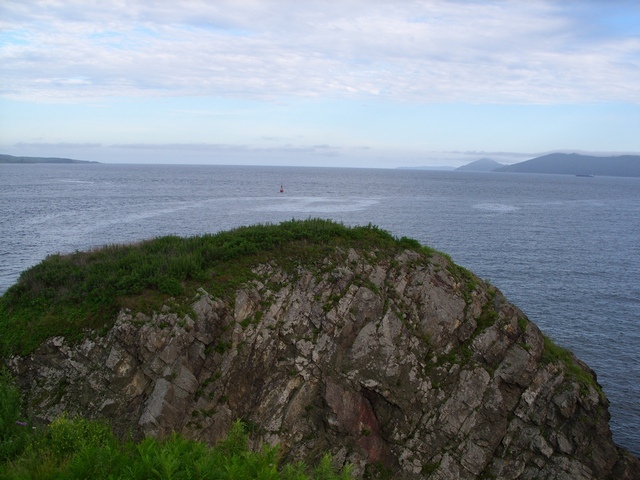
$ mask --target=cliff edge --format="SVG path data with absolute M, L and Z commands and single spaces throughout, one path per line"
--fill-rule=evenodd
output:
M 278 243 L 266 252 L 236 255 L 232 260 L 246 279 L 229 291 L 219 290 L 220 282 L 228 281 L 228 271 L 216 264 L 205 278 L 183 280 L 181 296 L 165 296 L 162 307 L 144 312 L 123 306 L 111 322 L 70 339 L 62 335 L 51 336 L 29 353 L 7 355 L 4 362 L 16 376 L 30 413 L 46 422 L 65 412 L 92 418 L 107 418 L 120 435 L 166 435 L 174 431 L 212 444 L 224 437 L 236 418 L 248 425 L 254 442 L 280 443 L 288 458 L 313 462 L 322 452 L 331 451 L 337 464 L 352 463 L 359 477 L 417 479 L 640 479 L 640 461 L 612 442 L 607 401 L 591 370 L 567 351 L 554 345 L 521 311 L 507 301 L 499 291 L 442 255 L 406 239 L 390 241 L 389 235 L 374 228 L 346 229 L 354 240 L 323 238 L 319 244 L 309 235 Z M 361 243 L 361 236 L 380 237 L 380 241 Z

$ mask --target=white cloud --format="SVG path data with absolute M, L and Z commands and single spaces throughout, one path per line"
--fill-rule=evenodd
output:
M 573 8 L 584 10 L 577 16 L 562 2 L 433 1 L 415 2 L 349 1 L 338 2 L 258 1 L 111 2 L 78 0 L 62 2 L 9 1 L 0 11 L 2 33 L 0 94 L 6 97 L 35 100 L 96 98 L 114 96 L 202 96 L 271 99 L 287 96 L 378 97 L 401 102 L 556 103 L 615 101 L 640 103 L 640 38 L 629 34 L 616 35 L 615 27 L 589 34 L 595 27 L 586 23 L 591 2 L 572 2 Z M 639 16 L 639 8 L 631 6 L 629 14 Z

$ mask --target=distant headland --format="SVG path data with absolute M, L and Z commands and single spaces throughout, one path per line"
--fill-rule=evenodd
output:
M 503 165 L 490 159 L 484 158 L 456 169 L 456 171 L 479 172 L 537 173 L 546 174 L 564 174 L 582 176 L 595 176 L 640 177 L 640 155 L 600 156 L 591 156 L 573 153 L 553 153 L 510 165 Z
M 403 169 L 422 170 L 446 170 L 460 172 L 494 172 L 517 173 L 564 174 L 588 177 L 597 176 L 640 177 L 640 155 L 596 156 L 573 153 L 553 153 L 512 164 L 503 164 L 489 158 L 482 158 L 456 168 L 450 167 L 430 167 L 426 166 L 408 167 L 399 167 Z
M 4 163 L 19 164 L 35 164 L 39 163 L 56 164 L 96 164 L 101 162 L 78 160 L 65 158 L 49 157 L 37 157 L 15 156 L 3 154 L 0 154 L 0 164 Z
M 565 174 L 585 176 L 589 175 L 608 176 L 640 177 L 640 155 L 632 155 L 608 156 L 604 157 L 576 154 L 554 153 L 511 165 L 500 167 L 493 171 L 501 172 Z

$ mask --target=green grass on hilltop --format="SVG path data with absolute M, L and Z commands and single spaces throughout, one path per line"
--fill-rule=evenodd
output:
M 398 239 L 373 225 L 351 228 L 328 220 L 311 219 L 303 221 L 290 221 L 277 225 L 254 225 L 220 233 L 185 238 L 166 236 L 132 245 L 112 245 L 96 250 L 65 255 L 51 255 L 37 265 L 22 273 L 18 281 L 0 299 L 0 356 L 16 353 L 27 354 L 49 337 L 60 335 L 77 340 L 85 329 L 108 328 L 114 321 L 118 311 L 125 307 L 138 311 L 149 312 L 160 307 L 172 296 L 176 299 L 174 304 L 188 309 L 188 299 L 193 298 L 196 289 L 201 286 L 214 295 L 226 296 L 252 277 L 250 268 L 260 262 L 276 260 L 283 265 L 296 265 L 324 258 L 340 246 L 368 249 L 401 248 L 423 249 L 417 241 L 404 238 Z

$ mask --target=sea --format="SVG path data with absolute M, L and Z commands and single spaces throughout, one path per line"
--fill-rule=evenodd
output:
M 108 244 L 130 243 L 163 235 L 191 236 L 260 223 L 276 223 L 292 219 L 327 218 L 349 225 L 376 225 L 399 237 L 406 236 L 449 254 L 454 261 L 494 284 L 555 342 L 570 349 L 594 370 L 610 402 L 611 426 L 615 441 L 640 457 L 640 187 L 640 178 L 599 177 L 506 173 L 470 173 L 421 170 L 187 165 L 53 164 L 0 164 L 0 295 L 16 282 L 21 272 L 40 262 L 48 255 L 96 248 Z

